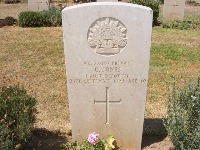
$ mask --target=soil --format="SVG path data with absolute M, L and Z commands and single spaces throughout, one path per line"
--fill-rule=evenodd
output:
M 163 124 L 163 121 L 164 120 L 156 118 L 158 119 L 152 118 L 154 119 L 149 119 L 145 118 L 144 122 L 142 142 L 142 150 L 170 150 L 173 148 L 173 144 L 170 141 L 168 135 L 167 137 L 167 132 Z M 33 132 L 33 138 L 31 139 L 32 145 L 31 149 L 38 150 L 56 150 L 61 144 L 66 143 L 66 141 L 72 141 L 71 132 L 70 130 L 68 133 L 62 133 L 54 131 L 50 131 L 45 129 L 35 129 Z M 26 148 L 29 150 L 30 150 L 30 148 Z
M 172 150 L 173 146 L 174 145 L 170 142 L 169 137 L 163 136 L 144 136 L 142 142 L 142 150 Z
M 71 141 L 71 136 L 72 135 L 68 134 L 65 135 L 58 132 L 57 133 L 53 133 L 49 131 L 42 129 L 38 129 L 33 132 L 34 137 L 30 140 L 32 141 L 31 149 L 36 150 L 56 150 L 61 144 L 66 142 L 67 141 Z M 164 136 L 154 136 L 144 135 L 142 141 L 142 150 L 172 150 L 173 146 L 168 137 L 163 135 Z M 25 148 L 25 150 L 30 150 L 30 146 L 29 148 Z

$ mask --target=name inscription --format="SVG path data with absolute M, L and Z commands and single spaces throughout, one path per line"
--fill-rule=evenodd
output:
M 121 83 L 140 84 L 145 83 L 148 81 L 146 79 L 139 77 L 134 77 L 134 76 L 130 74 L 130 70 L 129 68 L 133 65 L 132 61 L 85 61 L 82 63 L 82 67 L 87 68 L 88 72 L 87 70 L 88 73 L 80 75 L 80 77 L 72 78 L 68 79 L 68 82 L 71 84 L 89 84 L 108 83 L 118 83 L 123 84 Z

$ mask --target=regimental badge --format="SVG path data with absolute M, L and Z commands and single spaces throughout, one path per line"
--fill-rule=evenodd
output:
M 92 24 L 88 30 L 88 41 L 91 48 L 97 53 L 104 56 L 111 56 L 117 54 L 123 50 L 123 49 L 127 44 L 127 30 L 123 23 L 116 19 L 111 17 L 105 17 L 97 20 Z

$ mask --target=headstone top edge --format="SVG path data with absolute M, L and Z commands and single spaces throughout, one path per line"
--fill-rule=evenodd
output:
M 62 14 L 63 13 L 66 11 L 73 9 L 85 7 L 98 6 L 124 6 L 129 7 L 138 8 L 149 11 L 152 11 L 152 9 L 148 7 L 136 4 L 127 3 L 123 2 L 90 2 L 92 3 L 87 3 L 75 5 L 67 7 L 62 10 Z

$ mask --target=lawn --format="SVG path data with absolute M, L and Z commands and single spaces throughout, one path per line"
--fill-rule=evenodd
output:
M 10 79 L 17 77 L 26 88 L 35 95 L 38 101 L 37 107 L 39 112 L 37 116 L 38 120 L 37 119 L 36 127 L 45 128 L 52 130 L 65 130 L 68 123 L 69 113 L 67 107 L 67 98 L 65 70 L 62 36 L 62 27 L 40 28 L 5 27 L 0 29 L 1 48 L 0 55 L 0 71 L 1 78 L 5 76 Z M 200 45 L 199 41 L 200 37 L 200 31 L 184 30 L 176 30 L 164 29 L 159 27 L 153 29 L 152 43 L 150 65 L 148 90 L 146 112 L 145 118 L 160 118 L 165 117 L 166 113 L 167 84 L 175 80 L 179 83 L 183 83 L 185 79 L 187 80 L 194 79 L 199 75 L 200 61 Z
M 69 117 L 67 98 L 66 77 L 64 59 L 64 51 L 62 33 L 62 27 L 23 28 L 16 26 L 14 27 L 6 27 L 0 28 L 0 74 L 0 85 L 7 83 L 8 84 L 19 83 L 25 87 L 31 95 L 35 96 L 37 100 L 37 111 L 38 109 L 37 120 L 34 127 L 38 128 L 44 128 L 50 131 L 59 131 L 66 134 L 70 130 Z M 167 109 L 166 107 L 167 101 L 167 87 L 176 81 L 177 85 L 182 86 L 185 81 L 194 81 L 200 74 L 200 30 L 184 30 L 164 29 L 160 27 L 153 27 L 152 43 L 150 65 L 148 86 L 146 107 L 145 118 L 165 118 Z M 3 10 L 4 4 L 0 4 L 0 9 L 1 13 L 0 18 L 5 16 L 7 9 Z M 26 10 L 25 4 L 22 10 Z M 14 13 L 15 17 L 18 13 Z

